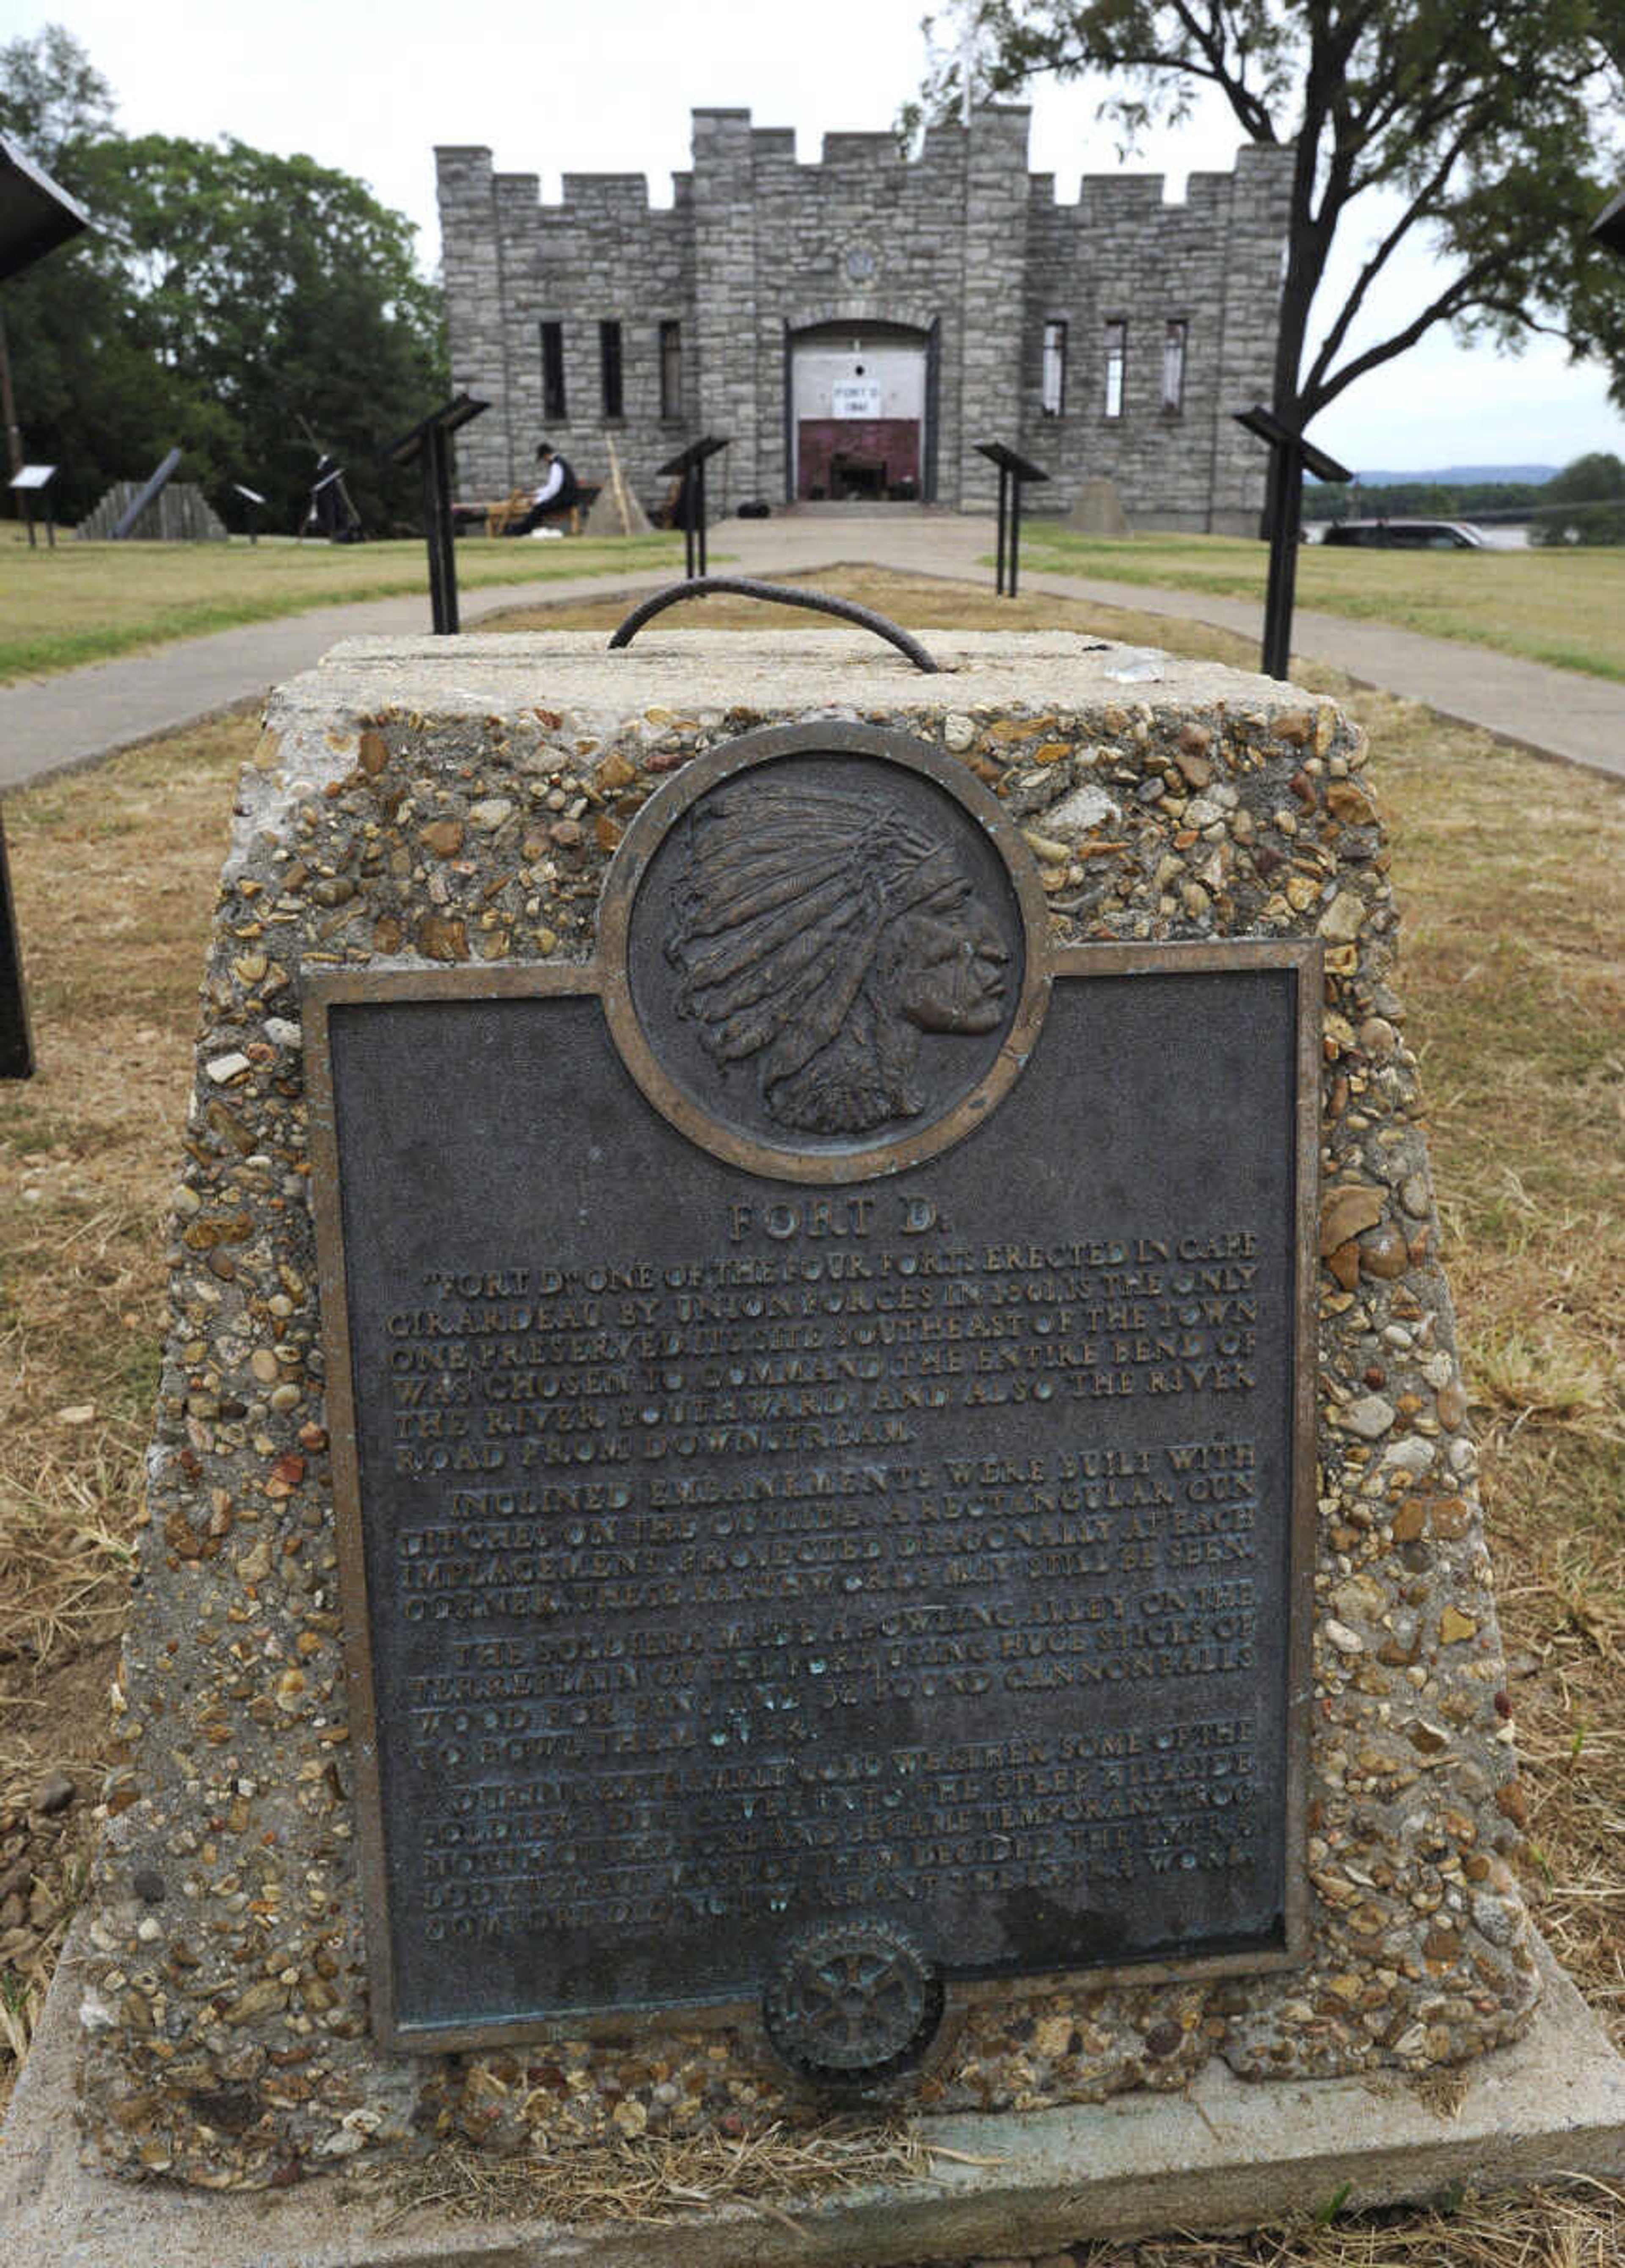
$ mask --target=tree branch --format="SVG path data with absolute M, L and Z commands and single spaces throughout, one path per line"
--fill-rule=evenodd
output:
M 1431 216 L 1432 202 L 1445 185 L 1466 146 L 1468 136 L 1463 131 L 1406 210 L 1367 258 L 1319 350 L 1303 386 L 1311 391 L 1324 376 L 1342 346 L 1371 286 L 1401 242 L 1421 221 Z
M 1361 354 L 1317 387 L 1301 390 L 1298 407 L 1300 422 L 1305 425 L 1359 377 L 1404 353 L 1440 320 L 1448 320 L 1478 301 L 1478 285 L 1495 273 L 1500 262 L 1487 257 L 1470 267 L 1400 331 Z

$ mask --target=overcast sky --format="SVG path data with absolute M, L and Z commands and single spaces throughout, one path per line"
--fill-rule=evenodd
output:
M 556 198 L 562 171 L 643 171 L 656 202 L 670 202 L 670 174 L 688 166 L 688 111 L 696 105 L 748 107 L 759 125 L 796 128 L 801 160 L 814 161 L 826 130 L 886 129 L 922 76 L 925 0 L 865 0 L 857 10 L 798 0 L 399 0 L 379 6 L 350 0 L 0 0 L 0 40 L 33 35 L 51 20 L 67 26 L 116 91 L 123 129 L 205 138 L 224 133 L 278 153 L 303 152 L 356 174 L 418 225 L 424 265 L 439 260 L 432 151 L 436 143 L 489 144 L 499 170 L 540 172 L 544 197 Z M 1357 384 L 1318 421 L 1312 438 L 1354 468 L 1564 462 L 1587 449 L 1625 453 L 1625 419 L 1609 405 L 1601 366 L 1570 367 L 1560 344 L 1539 340 L 1520 357 L 1458 349 L 1438 335 Z M 1062 199 L 1075 197 L 1079 172 L 1113 168 L 1117 154 L 1085 89 L 1035 89 L 1029 162 L 1055 174 Z M 1227 110 L 1217 102 L 1128 161 L 1136 170 L 1165 172 L 1174 191 L 1187 171 L 1228 168 L 1239 136 Z M 1377 318 L 1384 332 L 1427 293 L 1433 273 L 1424 255 L 1411 262 Z

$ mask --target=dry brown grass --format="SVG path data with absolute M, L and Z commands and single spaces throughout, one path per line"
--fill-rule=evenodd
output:
M 1625 1643 L 1621 1190 L 1621 792 L 1606 780 L 1535 760 L 1381 695 L 1347 696 L 1374 736 L 1373 778 L 1390 812 L 1406 939 L 1405 993 L 1431 1101 L 1431 1151 L 1474 1407 L 1533 1826 L 1527 1884 L 1543 1928 L 1594 2006 L 1625 2041 L 1625 1746 L 1617 1700 Z M 244 718 L 197 729 L 8 803 L 7 820 L 41 1066 L 35 1081 L 0 1091 L 0 2091 L 33 2021 L 85 1867 L 115 1636 L 121 1622 L 163 1311 L 162 1226 L 185 1108 L 195 998 L 235 773 L 255 729 Z M 1214 2243 L 1180 2237 L 1077 2250 L 1087 2268 L 1599 2268 L 1625 2256 L 1625 2201 L 1596 2185 L 1440 2213 L 1337 2218 L 1332 2199 L 1305 2198 L 1303 2224 Z M 559 2211 L 537 2180 L 605 2209 L 682 2216 L 727 2182 L 771 2218 L 818 2183 L 905 2172 L 908 2146 L 886 2128 L 817 2142 L 797 2135 L 732 2167 L 727 2154 L 629 2150 L 505 2173 L 475 2156 L 433 2161 L 436 2196 L 467 2212 Z M 1011 607 L 964 586 L 855 570 L 839 587 L 916 626 L 1072 627 L 1249 665 L 1250 651 L 1223 633 L 1033 595 Z M 765 629 L 773 616 L 748 602 L 712 601 L 669 621 Z M 78 1800 L 53 1820 L 29 1808 L 43 1773 L 60 1766 L 77 1781 Z M 508 626 L 608 627 L 625 609 L 610 599 Z
M 135 753 L 94 774 L 52 784 L 8 804 L 6 816 L 40 1065 L 33 1081 L 0 1090 L 0 2095 L 5 2092 L 83 1882 L 92 1808 L 107 1736 L 107 1696 L 123 1617 L 164 1314 L 163 1221 L 180 1152 L 202 953 L 228 824 L 232 781 L 254 736 L 253 720 L 233 719 Z M 65 1771 L 78 1792 L 69 1810 L 41 1818 L 32 1801 L 46 1773 Z
M 716 2134 L 680 2139 L 643 2138 L 565 2151 L 548 2159 L 501 2160 L 460 2145 L 438 2150 L 430 2159 L 383 2176 L 378 2185 L 390 2198 L 386 2226 L 429 2206 L 471 2220 L 541 2219 L 572 2224 L 608 2220 L 670 2224 L 725 2203 L 782 2222 L 795 2204 L 877 2184 L 901 2185 L 929 2170 L 930 2154 L 907 2121 L 885 2125 L 833 2119 L 820 2129 L 790 2132 L 776 2125 L 753 2138 L 732 2141 Z

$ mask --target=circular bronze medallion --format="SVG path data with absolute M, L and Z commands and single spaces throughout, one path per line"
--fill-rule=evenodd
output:
M 922 1949 L 907 1933 L 886 1920 L 864 1917 L 806 1931 L 787 1948 L 764 1995 L 764 2023 L 776 2050 L 792 2069 L 822 2085 L 862 2088 L 878 2085 L 915 2063 L 929 2045 L 941 2019 L 945 1996 L 941 1982 Z
M 639 813 L 615 855 L 599 916 L 605 1006 L 621 1058 L 652 1104 L 700 1145 L 755 1173 L 804 1182 L 849 1182 L 917 1165 L 974 1130 L 1019 1073 L 1036 1039 L 1048 993 L 1045 902 L 1030 852 L 999 803 L 954 761 L 902 734 L 850 724 L 811 724 L 754 733 L 695 760 Z

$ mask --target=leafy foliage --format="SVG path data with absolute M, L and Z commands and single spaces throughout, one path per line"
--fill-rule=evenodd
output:
M 1569 509 L 1545 514 L 1537 524 L 1533 540 L 1543 546 L 1625 544 L 1625 462 L 1611 453 L 1595 451 L 1573 460 L 1548 483 L 1546 501 Z
M 220 507 L 236 479 L 268 495 L 272 525 L 298 526 L 320 450 L 339 458 L 364 523 L 375 532 L 416 519 L 416 476 L 380 468 L 377 450 L 426 413 L 446 388 L 440 294 L 416 272 L 411 225 L 379 204 L 362 182 L 303 156 L 278 157 L 225 137 L 217 144 L 154 135 L 128 138 L 111 130 L 111 92 L 68 33 L 56 28 L 0 48 L 0 129 L 14 134 L 94 216 L 95 234 L 36 267 L 5 294 L 18 409 L 32 454 L 59 462 L 58 510 L 78 515 L 115 479 L 144 477 L 171 446 L 184 449 L 181 477 L 200 480 Z
M 1386 482 L 1379 486 L 1305 482 L 1304 519 L 1313 523 L 1349 515 L 1400 517 L 1416 516 L 1472 519 L 1481 517 L 1509 519 L 1526 517 L 1546 498 L 1546 484 L 1526 482 L 1470 481 L 1445 482 L 1421 480 L 1408 482 Z
M 1625 80 L 1625 0 L 972 0 L 977 92 L 1009 94 L 1039 76 L 1106 75 L 1104 111 L 1129 144 L 1153 121 L 1178 122 L 1204 86 L 1220 92 L 1249 140 L 1295 149 L 1291 211 L 1273 399 L 1276 414 L 1300 429 L 1363 374 L 1401 354 L 1439 324 L 1514 346 L 1533 329 L 1556 330 L 1579 352 L 1607 354 L 1617 372 L 1616 397 L 1625 401 L 1625 267 L 1590 241 L 1586 229 L 1613 188 L 1607 142 L 1616 131 Z M 1424 239 L 1440 264 L 1433 296 L 1386 337 L 1363 340 L 1372 291 L 1402 247 Z M 1340 306 L 1315 309 L 1335 239 L 1368 213 L 1378 232 Z M 942 55 L 911 115 L 944 114 L 957 98 L 963 65 L 958 54 Z
M 79 146 L 113 130 L 114 110 L 113 89 L 62 26 L 48 26 L 33 40 L 18 38 L 0 48 L 0 130 L 14 140 L 65 188 L 77 190 L 73 158 Z

